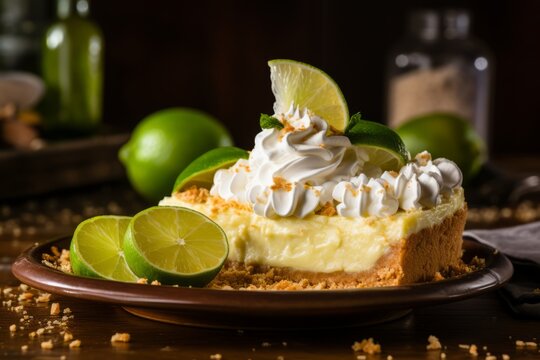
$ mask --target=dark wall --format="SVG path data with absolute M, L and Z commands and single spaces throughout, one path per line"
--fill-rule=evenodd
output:
M 239 146 L 252 147 L 253 137 L 259 129 L 258 117 L 261 112 L 271 113 L 273 100 L 266 61 L 273 58 L 288 58 L 305 61 L 323 69 L 335 79 L 345 94 L 351 112 L 361 111 L 366 118 L 384 122 L 384 63 L 389 47 L 401 37 L 404 31 L 406 13 L 415 8 L 429 6 L 459 6 L 471 9 L 473 16 L 473 32 L 487 44 L 496 57 L 495 94 L 492 116 L 494 152 L 499 153 L 540 152 L 540 115 L 537 109 L 540 98 L 540 1 L 485 0 L 471 1 L 341 1 L 320 0 L 274 1 L 192 1 L 139 0 L 135 1 L 93 1 L 92 6 L 93 18 L 102 26 L 106 41 L 106 90 L 105 115 L 108 123 L 131 128 L 148 113 L 170 106 L 189 106 L 202 109 L 220 118 L 232 132 Z

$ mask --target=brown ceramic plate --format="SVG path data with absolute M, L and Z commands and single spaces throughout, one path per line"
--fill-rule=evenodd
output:
M 63 273 L 45 266 L 41 262 L 42 253 L 50 251 L 50 247 L 69 248 L 70 238 L 63 238 L 31 247 L 21 254 L 12 266 L 13 273 L 21 281 L 34 287 L 54 294 L 120 305 L 133 314 L 150 319 L 193 326 L 232 328 L 272 328 L 291 329 L 321 327 L 340 327 L 371 324 L 398 318 L 410 312 L 413 308 L 457 301 L 478 295 L 497 288 L 510 279 L 514 268 L 504 255 L 489 247 L 470 240 L 464 239 L 465 262 L 475 256 L 486 259 L 486 267 L 475 272 L 456 278 L 435 282 L 393 287 L 341 290 L 267 291 L 251 291 L 221 290 L 144 285 L 80 277 Z

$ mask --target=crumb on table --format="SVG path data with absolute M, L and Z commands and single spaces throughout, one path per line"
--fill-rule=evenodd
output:
M 442 346 L 439 340 L 436 336 L 432 335 L 431 334 L 428 338 L 428 345 L 426 346 L 427 350 L 439 350 L 443 347 Z
M 363 352 L 371 355 L 382 352 L 381 351 L 381 345 L 376 343 L 375 343 L 373 338 L 367 338 L 369 339 L 364 339 L 360 342 L 354 342 L 354 343 L 351 348 L 356 352 Z
M 126 343 L 130 341 L 130 334 L 128 333 L 116 333 L 111 337 L 111 341 L 112 343 L 117 342 L 121 342 Z
M 60 304 L 55 302 L 56 303 L 52 303 L 50 309 L 50 315 L 55 316 L 60 314 Z
M 47 340 L 49 341 L 42 341 L 40 345 L 42 349 L 44 349 L 48 350 L 53 349 L 54 346 L 52 340 Z

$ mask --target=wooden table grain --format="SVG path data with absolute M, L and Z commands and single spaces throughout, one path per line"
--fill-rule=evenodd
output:
M 67 359 L 218 359 L 220 354 L 224 359 L 356 359 L 357 354 L 351 348 L 353 342 L 372 337 L 382 346 L 382 353 L 367 359 L 387 359 L 389 355 L 394 359 L 441 359 L 441 353 L 445 353 L 447 359 L 472 359 L 468 351 L 460 348 L 460 344 L 477 344 L 479 351 L 479 359 L 485 359 L 487 351 L 502 360 L 502 354 L 507 354 L 513 359 L 540 359 L 539 349 L 516 349 L 515 340 L 536 341 L 540 336 L 540 321 L 517 318 L 510 314 L 495 292 L 477 298 L 450 304 L 419 309 L 399 320 L 373 326 L 344 329 L 301 331 L 272 331 L 218 330 L 171 325 L 147 320 L 133 316 L 117 306 L 53 296 L 48 304 L 31 304 L 25 307 L 27 314 L 44 323 L 59 318 L 49 315 L 50 302 L 58 302 L 62 309 L 69 307 L 74 317 L 68 320 L 66 329 L 82 342 L 80 349 L 69 349 L 68 344 L 63 342 L 58 330 L 31 340 L 28 336 L 29 332 L 36 330 L 39 325 L 30 325 L 13 333 L 9 331 L 10 324 L 18 324 L 22 314 L 11 311 L 4 307 L 0 308 L 0 356 L 10 359 L 60 359 L 63 355 Z M 109 339 L 117 332 L 128 332 L 131 336 L 130 343 L 112 344 Z M 438 336 L 443 346 L 443 350 L 426 350 L 427 338 L 431 335 Z M 55 346 L 52 350 L 41 350 L 40 342 L 52 339 Z M 22 345 L 29 345 L 26 353 L 21 350 Z M 10 285 L 16 285 L 16 281 L 11 278 Z

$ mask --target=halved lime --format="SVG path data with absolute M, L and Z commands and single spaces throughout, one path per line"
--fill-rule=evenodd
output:
M 374 122 L 362 120 L 356 120 L 351 128 L 347 129 L 346 135 L 348 136 L 352 143 L 362 148 L 368 153 L 369 157 L 368 164 L 376 166 L 380 168 L 384 171 L 389 170 L 397 171 L 409 161 L 409 154 L 404 143 L 400 137 L 396 132 L 384 125 Z
M 223 168 L 227 168 L 233 165 L 240 158 L 246 159 L 249 157 L 249 153 L 242 149 L 235 147 L 221 147 L 209 151 L 197 158 L 192 162 L 180 173 L 175 182 L 173 193 L 178 192 L 194 185 L 198 187 L 209 188 L 213 185 L 213 178 L 216 171 Z
M 176 284 L 184 286 L 203 286 L 210 282 L 220 270 L 227 258 L 228 252 L 228 242 L 224 231 L 215 223 L 203 214 L 190 209 L 179 207 L 152 207 L 141 212 L 134 216 L 130 223 L 126 232 L 123 248 L 127 262 L 135 274 L 150 280 L 157 280 L 164 284 Z
M 98 216 L 86 220 L 79 224 L 76 229 L 70 245 L 70 259 L 73 272 L 77 275 L 115 280 L 129 282 L 135 281 L 139 278 L 131 271 L 126 262 L 123 253 L 122 245 L 125 233 L 131 218 L 122 216 Z
M 286 113 L 293 103 L 302 109 L 307 108 L 315 114 L 328 122 L 334 129 L 342 132 L 347 126 L 349 116 L 347 104 L 343 95 L 338 86 L 331 77 L 319 69 L 307 64 L 291 60 L 277 59 L 268 62 L 271 72 L 272 91 L 275 97 L 274 110 L 275 114 Z

